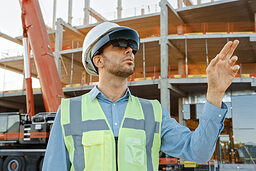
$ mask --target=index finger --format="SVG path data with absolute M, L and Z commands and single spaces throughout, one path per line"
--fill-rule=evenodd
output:
M 234 42 L 230 41 L 228 42 L 227 42 L 219 54 L 220 58 L 223 59 L 225 55 L 228 55 L 226 54 L 230 51 L 230 47 L 231 47 L 233 43 Z
M 232 46 L 231 46 L 229 51 L 227 55 L 226 54 L 226 59 L 229 59 L 232 55 L 239 43 L 239 42 L 240 41 L 237 40 L 233 41 L 233 42 Z

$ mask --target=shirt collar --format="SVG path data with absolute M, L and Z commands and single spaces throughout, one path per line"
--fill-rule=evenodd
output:
M 90 92 L 90 96 L 92 101 L 100 94 L 104 96 L 104 95 L 97 87 L 96 85 Z M 127 87 L 126 91 L 123 97 L 120 98 L 126 97 L 129 98 L 130 96 L 132 102 L 132 96 L 130 91 L 128 87 Z

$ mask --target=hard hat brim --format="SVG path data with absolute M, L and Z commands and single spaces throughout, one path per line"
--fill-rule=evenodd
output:
M 115 30 L 111 32 L 110 32 L 103 37 L 92 47 L 91 52 L 91 58 L 93 58 L 101 48 L 109 42 L 117 40 L 123 40 L 132 41 L 130 42 L 134 43 L 133 49 L 135 53 L 137 52 L 139 48 L 139 44 L 140 42 L 138 33 L 134 30 L 129 28 L 120 28 Z

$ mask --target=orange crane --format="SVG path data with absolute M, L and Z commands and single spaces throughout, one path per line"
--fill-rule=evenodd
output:
M 17 170 L 27 170 L 25 171 L 37 170 L 41 171 L 45 151 L 51 127 L 55 118 L 55 114 L 61 102 L 61 99 L 64 95 L 61 82 L 54 59 L 48 36 L 39 5 L 38 0 L 21 0 L 20 2 L 22 10 L 23 39 L 23 43 L 25 51 L 24 56 L 24 64 L 26 84 L 26 89 L 27 93 L 26 97 L 27 109 L 27 114 L 21 114 L 18 112 L 10 112 L 0 113 L 0 170 L 8 171 Z M 41 89 L 46 111 L 35 115 L 34 108 L 34 103 L 32 86 L 29 49 L 30 45 L 32 47 L 35 64 L 41 85 Z
M 45 106 L 47 112 L 56 112 L 60 104 L 62 96 L 64 98 L 64 94 L 62 90 L 62 86 L 55 62 L 49 39 L 46 28 L 39 5 L 38 0 L 21 0 L 22 14 L 22 21 L 23 27 L 24 37 L 28 37 L 34 56 L 35 65 L 37 70 L 40 82 L 42 94 Z M 26 101 L 31 104 L 26 104 L 30 109 L 30 112 L 34 110 L 30 108 L 33 107 L 31 95 L 34 96 L 29 92 L 27 98 L 30 99 Z M 26 83 L 31 84 L 28 77 Z M 30 115 L 33 116 L 32 112 Z

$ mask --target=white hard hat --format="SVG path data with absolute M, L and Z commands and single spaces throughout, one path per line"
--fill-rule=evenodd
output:
M 139 48 L 139 37 L 138 33 L 134 30 L 128 27 L 124 27 L 117 25 L 119 24 L 108 22 L 104 22 L 100 24 L 99 24 L 89 31 L 84 40 L 83 45 L 82 62 L 87 72 L 92 75 L 98 75 L 98 73 L 97 69 L 94 65 L 92 60 L 94 56 L 98 54 L 100 49 L 102 49 L 103 46 L 109 42 L 117 40 L 125 40 L 130 42 L 126 43 L 126 47 L 128 46 L 132 48 L 133 49 L 133 53 L 135 54 Z M 122 43 L 121 45 L 117 44 L 122 47 Z

